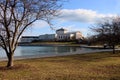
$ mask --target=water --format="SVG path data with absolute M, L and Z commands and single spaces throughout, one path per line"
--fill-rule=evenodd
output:
M 14 56 L 17 57 L 30 57 L 34 56 L 39 57 L 48 56 L 63 55 L 74 54 L 81 53 L 87 51 L 91 51 L 91 49 L 82 48 L 78 47 L 63 46 L 18 46 L 15 52 Z M 2 58 L 6 57 L 6 55 L 4 51 L 0 48 L 0 58 Z

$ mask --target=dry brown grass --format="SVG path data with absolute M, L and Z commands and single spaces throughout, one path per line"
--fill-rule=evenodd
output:
M 120 80 L 120 53 L 118 54 L 113 54 L 109 52 L 101 52 L 103 53 L 98 53 L 82 54 L 78 55 L 64 56 L 58 57 L 44 58 L 36 59 L 20 60 L 16 60 L 15 62 L 15 66 L 9 69 L 4 67 L 6 63 L 7 62 L 0 62 L 0 80 Z

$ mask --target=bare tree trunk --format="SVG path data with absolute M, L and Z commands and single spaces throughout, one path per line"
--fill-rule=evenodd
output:
M 115 45 L 113 45 L 113 54 L 115 54 Z
M 13 55 L 11 53 L 8 57 L 8 60 L 7 67 L 12 67 L 13 65 Z

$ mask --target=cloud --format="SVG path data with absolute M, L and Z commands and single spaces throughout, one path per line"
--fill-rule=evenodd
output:
M 40 20 L 37 21 L 32 24 L 33 29 L 34 28 L 43 28 L 49 26 L 47 22 Z
M 56 26 L 58 27 L 65 23 L 65 22 L 69 22 L 69 23 L 73 22 L 82 23 L 95 23 L 100 19 L 106 17 L 112 17 L 117 15 L 115 14 L 103 14 L 99 13 L 96 11 L 84 9 L 72 9 L 74 10 L 70 9 L 63 9 L 62 8 L 61 13 L 57 18 L 54 18 L 53 26 L 57 27 Z M 47 22 L 41 20 L 37 20 L 39 21 L 34 22 L 32 26 L 32 28 L 36 28 L 40 29 L 41 28 L 48 27 L 49 26 Z
M 92 23 L 96 23 L 97 21 L 98 20 L 105 17 L 112 17 L 117 15 L 115 14 L 106 14 L 98 13 L 97 11 L 84 9 L 73 9 L 75 10 L 69 9 L 63 9 L 62 11 L 61 9 L 61 13 L 56 19 L 55 17 L 53 21 L 52 24 L 53 22 L 53 27 L 56 29 L 58 29 L 62 27 L 68 29 L 70 31 L 81 31 L 83 34 L 84 35 L 86 36 L 89 31 L 85 24 L 88 24 L 88 26 L 90 22 L 90 24 Z M 25 35 L 39 35 L 41 34 L 40 31 L 41 30 L 45 31 L 46 34 L 46 30 L 49 25 L 48 26 L 47 22 L 39 20 L 37 21 L 32 25 L 31 29 L 27 30 L 24 34 Z M 77 23 L 74 23 L 75 22 Z
M 115 14 L 103 14 L 99 13 L 96 11 L 84 9 L 76 9 L 72 10 L 68 9 L 64 9 L 62 10 L 61 11 L 61 15 L 59 17 L 60 20 L 65 21 L 79 22 L 88 23 L 94 23 L 98 20 L 105 17 L 113 17 L 117 15 Z
M 27 36 L 36 36 L 40 35 L 41 30 L 42 30 L 47 27 L 49 26 L 47 22 L 40 20 L 38 20 L 36 21 L 26 29 L 24 33 L 21 35 L 24 36 L 26 35 Z

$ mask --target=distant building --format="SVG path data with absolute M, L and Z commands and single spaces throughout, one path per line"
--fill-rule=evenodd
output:
M 38 36 L 24 36 L 21 38 L 21 42 L 31 42 L 36 40 L 41 41 L 68 41 L 75 40 L 79 40 L 83 39 L 82 33 L 79 31 L 72 32 L 68 32 L 68 30 L 62 28 L 57 30 L 56 29 L 56 34 L 46 34 Z
M 23 42 L 31 42 L 39 39 L 39 37 L 37 36 L 22 36 L 20 41 Z
M 56 34 L 46 34 L 44 35 L 40 35 L 39 38 L 40 41 L 55 41 L 57 36 Z
M 56 38 L 57 41 L 67 41 L 74 40 L 83 39 L 82 33 L 80 31 L 70 32 L 69 32 L 65 29 L 61 28 L 61 29 L 56 30 L 57 37 Z

